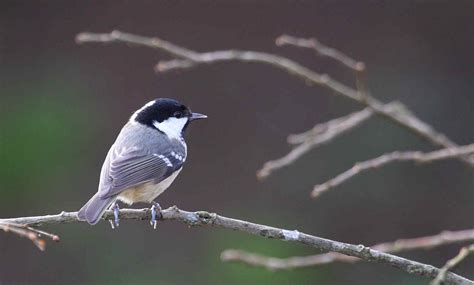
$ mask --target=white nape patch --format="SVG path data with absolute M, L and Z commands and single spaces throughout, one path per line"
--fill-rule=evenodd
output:
M 165 162 L 168 167 L 173 167 L 173 165 L 170 160 L 166 157 L 162 155 L 154 154 L 153 155 L 161 159 Z
M 169 138 L 174 139 L 182 140 L 182 132 L 188 120 L 189 119 L 185 117 L 183 118 L 179 118 L 171 117 L 161 122 L 153 121 L 153 125 L 158 129 L 167 135 Z
M 132 124 L 136 124 L 137 123 L 136 118 L 140 112 L 141 112 L 147 108 L 155 104 L 156 100 L 154 100 L 147 103 L 142 107 L 133 113 L 129 120 Z
M 289 241 L 294 241 L 298 240 L 300 236 L 300 232 L 296 230 L 290 231 L 286 230 L 282 230 L 282 232 L 284 240 Z

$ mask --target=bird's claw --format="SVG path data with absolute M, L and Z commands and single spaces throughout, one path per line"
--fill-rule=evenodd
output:
M 161 207 L 157 202 L 153 202 L 153 204 L 151 208 L 151 216 L 150 225 L 153 226 L 154 229 L 156 229 L 157 223 L 157 218 L 160 219 L 161 217 Z
M 114 203 L 111 208 L 113 211 L 114 216 L 114 220 L 109 220 L 110 224 L 113 230 L 114 229 L 119 227 L 119 215 L 120 209 L 117 203 Z

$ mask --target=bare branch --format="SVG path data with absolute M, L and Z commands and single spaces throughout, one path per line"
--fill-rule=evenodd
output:
M 360 111 L 316 125 L 311 129 L 305 132 L 298 134 L 289 135 L 287 139 L 288 143 L 297 145 L 286 155 L 278 159 L 266 162 L 261 169 L 257 172 L 257 176 L 259 179 L 263 179 L 269 176 L 273 172 L 289 165 L 293 163 L 302 156 L 313 149 L 330 142 L 341 135 L 359 126 L 374 115 L 373 109 L 366 108 Z M 397 102 L 391 102 L 393 103 L 386 104 L 384 108 L 392 110 L 393 109 L 400 108 L 400 104 Z
M 299 38 L 287 35 L 281 35 L 275 40 L 276 46 L 290 45 L 304 48 L 308 48 L 314 50 L 319 55 L 331 58 L 341 63 L 347 67 L 357 72 L 363 71 L 365 68 L 365 63 L 357 61 L 353 59 L 341 52 L 333 48 L 326 46 L 314 38 L 305 39 L 303 38 Z
M 465 259 L 471 254 L 474 254 L 474 243 L 469 246 L 463 247 L 460 251 L 455 257 L 451 259 L 442 267 L 437 276 L 431 283 L 431 285 L 440 285 L 445 283 L 446 274 L 450 271 L 454 269 L 456 267 Z
M 199 58 L 200 54 L 185 48 L 178 46 L 166 41 L 162 40 L 158 38 L 149 38 L 137 35 L 130 34 L 117 31 L 112 31 L 111 33 L 105 34 L 90 33 L 86 32 L 78 34 L 76 37 L 76 42 L 79 44 L 90 42 L 96 42 L 107 43 L 120 42 L 162 50 L 168 53 L 173 56 L 181 58 L 186 58 L 192 60 Z
M 217 62 L 230 61 L 256 62 L 268 64 L 294 74 L 300 76 L 314 84 L 323 85 L 332 80 L 328 76 L 314 72 L 287 58 L 267 53 L 251 51 L 229 50 L 200 53 L 178 46 L 164 40 L 157 38 L 149 38 L 121 32 L 114 31 L 108 34 L 81 33 L 76 36 L 76 42 L 81 44 L 91 42 L 98 42 L 105 43 L 120 42 L 159 49 L 173 56 L 180 58 L 168 61 L 162 61 L 155 67 L 156 71 L 163 72 L 175 69 L 187 69 L 202 64 L 212 64 Z M 357 92 L 354 90 L 338 82 L 331 82 L 335 90 L 338 90 L 338 94 L 357 100 Z
M 262 179 L 267 178 L 274 171 L 287 166 L 291 164 L 308 152 L 313 149 L 329 142 L 348 131 L 358 126 L 370 118 L 375 112 L 369 107 L 361 111 L 350 114 L 344 117 L 338 118 L 324 123 L 318 124 L 310 130 L 303 133 L 289 136 L 287 140 L 291 144 L 300 144 L 295 147 L 286 155 L 278 159 L 269 161 L 265 163 L 261 170 L 257 171 L 257 178 Z M 393 102 L 384 105 L 383 107 L 386 112 L 390 112 L 394 114 L 404 113 L 404 120 L 411 120 L 411 124 L 415 124 L 422 128 L 428 128 L 425 124 L 414 117 L 405 109 L 404 105 L 398 102 Z M 456 157 L 473 153 L 469 151 L 466 153 L 452 154 L 451 151 L 457 152 L 458 147 L 447 148 L 443 151 L 439 153 L 433 153 L 436 155 L 447 156 L 446 158 Z M 358 173 L 352 172 L 353 174 L 348 177 L 341 182 L 343 182 Z M 386 157 L 380 159 L 385 162 Z M 398 152 L 392 154 L 396 157 Z M 399 160 L 404 160 L 402 156 Z M 386 163 L 392 162 L 388 160 Z M 442 157 L 439 159 L 446 159 Z
M 44 251 L 46 246 L 46 242 L 40 236 L 46 236 L 50 238 L 54 241 L 58 241 L 61 239 L 57 235 L 51 234 L 44 231 L 40 230 L 24 225 L 13 223 L 4 222 L 0 222 L 0 229 L 7 233 L 10 232 L 22 237 L 26 238 L 32 241 L 35 246 L 42 251 Z
M 261 169 L 257 172 L 257 176 L 259 179 L 263 179 L 269 176 L 274 171 L 280 169 L 293 163 L 302 156 L 311 150 L 322 145 L 330 142 L 334 139 L 360 125 L 371 117 L 374 113 L 369 107 L 361 111 L 317 125 L 307 132 L 301 134 L 291 135 L 288 137 L 288 141 L 294 144 L 299 143 L 299 145 L 295 146 L 288 154 L 278 159 L 266 162 Z
M 371 108 L 375 113 L 387 118 L 428 141 L 434 145 L 446 148 L 451 147 L 456 147 L 457 145 L 441 133 L 436 132 L 433 128 L 417 118 L 405 108 L 405 112 L 386 110 L 385 105 L 374 98 L 370 96 L 360 96 L 359 92 L 335 80 L 331 79 L 328 75 L 317 73 L 301 65 L 294 61 L 284 57 L 267 53 L 248 51 L 230 50 L 199 53 L 157 38 L 151 38 L 134 35 L 117 31 L 105 34 L 87 33 L 80 33 L 76 38 L 77 43 L 99 42 L 104 43 L 119 42 L 148 47 L 161 50 L 173 56 L 181 58 L 169 61 L 162 61 L 157 65 L 156 70 L 162 72 L 174 69 L 195 67 L 200 64 L 210 64 L 218 62 L 234 61 L 264 63 L 285 71 L 290 74 L 298 76 L 308 83 L 314 84 L 328 88 L 336 94 L 340 95 Z M 467 162 L 473 167 L 474 161 L 464 156 L 463 160 Z
M 221 252 L 221 260 L 226 261 L 242 262 L 252 266 L 264 267 L 270 270 L 282 270 L 307 267 L 319 266 L 335 262 L 344 262 L 351 263 L 360 261 L 361 259 L 354 257 L 332 252 L 323 254 L 312 255 L 303 257 L 299 256 L 287 258 L 278 258 L 265 256 L 240 250 L 229 249 Z M 393 253 L 404 252 L 413 250 L 430 249 L 441 246 L 446 245 L 471 241 L 474 241 L 474 229 L 458 231 L 445 231 L 436 235 L 407 239 L 400 239 L 393 242 L 389 242 L 378 244 L 371 246 L 372 249 L 388 253 Z
M 463 156 L 474 153 L 474 144 L 469 145 L 443 149 L 427 153 L 425 153 L 418 151 L 407 151 L 403 152 L 397 151 L 385 154 L 370 160 L 356 163 L 353 167 L 320 185 L 316 185 L 311 193 L 311 197 L 316 198 L 322 194 L 338 186 L 357 175 L 363 172 L 373 169 L 380 168 L 393 162 L 411 161 L 421 163 L 426 163 Z
M 287 137 L 287 143 L 297 145 L 303 143 L 308 140 L 325 133 L 331 130 L 340 128 L 341 125 L 345 125 L 349 122 L 353 123 L 353 127 L 355 127 L 362 123 L 366 121 L 374 115 L 374 113 L 369 107 L 364 109 L 350 114 L 343 117 L 338 118 L 322 123 L 317 124 L 311 129 L 307 131 L 297 134 L 292 134 Z
M 378 251 L 362 245 L 357 245 L 330 240 L 310 235 L 294 230 L 287 230 L 249 222 L 226 217 L 204 211 L 188 212 L 174 206 L 161 211 L 161 220 L 174 220 L 179 221 L 191 226 L 214 226 L 226 229 L 244 232 L 250 234 L 275 239 L 300 243 L 321 250 L 335 252 L 360 258 L 364 260 L 389 265 L 408 273 L 429 278 L 434 278 L 439 274 L 439 269 L 431 265 L 421 263 Z M 77 212 L 63 212 L 59 214 L 43 216 L 1 219 L 0 223 L 11 223 L 32 226 L 39 226 L 49 224 L 55 224 L 79 222 L 77 218 Z M 123 220 L 127 219 L 138 220 L 148 220 L 152 217 L 150 209 L 122 209 L 119 216 Z M 470 280 L 453 273 L 447 273 L 446 280 L 451 284 L 473 284 Z M 114 217 L 112 211 L 107 211 L 102 218 L 106 220 Z
M 314 38 L 304 39 L 306 38 L 299 38 L 287 35 L 282 35 L 276 39 L 275 42 L 277 46 L 290 45 L 303 48 L 311 49 L 315 51 L 318 55 L 328 57 L 333 59 L 341 63 L 347 67 L 355 71 L 356 77 L 356 85 L 359 92 L 359 97 L 364 100 L 367 98 L 366 75 L 367 73 L 366 66 L 363 62 L 355 60 L 336 49 L 326 46 Z

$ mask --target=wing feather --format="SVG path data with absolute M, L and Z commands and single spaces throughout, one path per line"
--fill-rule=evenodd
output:
M 141 184 L 153 181 L 159 182 L 165 179 L 176 170 L 182 167 L 183 162 L 175 159 L 170 153 L 156 154 L 136 148 L 130 148 L 117 151 L 113 149 L 110 150 L 103 169 L 99 190 L 99 197 L 106 198 L 116 195 L 125 190 Z

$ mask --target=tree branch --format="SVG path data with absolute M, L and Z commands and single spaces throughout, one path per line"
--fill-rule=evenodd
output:
M 384 104 L 367 94 L 361 97 L 361 93 L 331 78 L 325 74 L 320 74 L 305 67 L 290 59 L 280 56 L 267 53 L 251 51 L 229 50 L 200 53 L 184 48 L 158 38 L 151 38 L 139 36 L 118 31 L 114 31 L 110 33 L 101 34 L 84 32 L 77 35 L 76 40 L 79 43 L 97 42 L 106 43 L 119 42 L 148 47 L 161 50 L 180 59 L 159 62 L 155 69 L 159 72 L 163 72 L 175 69 L 184 69 L 193 67 L 202 64 L 211 64 L 219 62 L 234 61 L 264 63 L 285 71 L 290 74 L 295 75 L 310 83 L 328 88 L 337 94 L 345 97 L 372 109 L 377 114 L 387 118 L 392 121 L 426 140 L 434 145 L 446 148 L 456 147 L 457 145 L 445 136 L 417 118 L 405 107 L 403 113 L 399 110 L 395 111 L 391 111 L 386 109 Z M 467 157 L 461 158 L 470 165 L 474 167 L 474 160 Z
M 303 143 L 309 139 L 312 139 L 331 130 L 340 128 L 342 124 L 343 125 L 347 125 L 349 121 L 355 127 L 362 123 L 366 121 L 374 115 L 373 111 L 369 107 L 364 109 L 339 118 L 333 119 L 329 121 L 322 123 L 317 124 L 311 129 L 307 131 L 297 134 L 290 134 L 287 139 L 287 142 L 290 144 L 297 145 Z
M 353 59 L 341 52 L 333 48 L 326 46 L 314 38 L 307 39 L 294 37 L 289 35 L 280 35 L 275 41 L 276 45 L 279 46 L 290 45 L 314 50 L 317 54 L 323 56 L 331 58 L 341 63 L 347 67 L 355 71 L 359 72 L 365 70 L 365 65 L 363 62 L 357 61 Z
M 47 243 L 40 237 L 45 236 L 50 238 L 54 241 L 58 242 L 61 239 L 57 235 L 51 234 L 47 232 L 30 227 L 29 226 L 15 223 L 11 223 L 0 221 L 0 229 L 7 233 L 10 232 L 22 237 L 26 238 L 33 242 L 36 247 L 42 251 L 44 251 Z
M 254 223 L 222 216 L 204 211 L 188 212 L 174 206 L 167 209 L 162 210 L 161 220 L 174 220 L 179 221 L 191 226 L 213 226 L 231 230 L 244 232 L 250 234 L 278 240 L 295 242 L 326 251 L 330 251 L 360 258 L 367 261 L 389 265 L 406 272 L 410 274 L 431 278 L 435 278 L 438 274 L 440 270 L 434 266 L 421 263 L 378 251 L 362 245 L 357 245 L 330 240 L 310 235 L 294 230 L 287 230 Z M 31 226 L 36 226 L 78 222 L 77 216 L 77 212 L 63 212 L 56 215 L 1 219 L 0 223 L 10 223 Z M 120 219 L 148 220 L 152 217 L 150 209 L 122 209 L 120 212 Z M 470 280 L 452 273 L 447 273 L 445 280 L 451 284 L 474 284 Z M 109 219 L 113 217 L 113 211 L 107 211 L 104 215 L 103 219 Z
M 369 107 L 362 110 L 348 115 L 344 117 L 338 118 L 324 123 L 318 124 L 308 131 L 303 133 L 288 136 L 288 142 L 294 144 L 298 144 L 287 154 L 281 158 L 265 162 L 262 168 L 257 173 L 257 178 L 262 179 L 266 178 L 273 172 L 294 163 L 298 159 L 311 150 L 322 145 L 330 142 L 341 135 L 359 126 L 370 118 L 374 113 Z
M 407 151 L 403 152 L 397 151 L 390 153 L 384 154 L 378 157 L 365 161 L 356 163 L 353 167 L 320 185 L 316 185 L 311 193 L 311 198 L 317 198 L 322 194 L 338 186 L 359 174 L 372 169 L 380 168 L 393 162 L 411 161 L 421 163 L 427 163 L 463 156 L 474 153 L 474 144 L 469 145 L 443 149 L 427 153 L 425 153 L 418 151 Z
M 286 258 L 278 258 L 265 256 L 240 250 L 229 249 L 221 252 L 221 261 L 241 262 L 253 266 L 264 267 L 270 270 L 282 270 L 307 267 L 319 266 L 335 262 L 344 262 L 351 263 L 360 261 L 362 259 L 333 252 L 323 254 L 319 254 L 307 256 L 298 256 Z M 441 246 L 446 245 L 471 241 L 474 241 L 474 229 L 458 231 L 445 231 L 436 235 L 407 239 L 400 239 L 393 242 L 382 243 L 371 246 L 372 249 L 388 253 L 393 253 L 404 252 L 413 250 L 430 249 Z
M 471 254 L 474 254 L 474 243 L 469 246 L 463 247 L 460 251 L 455 257 L 451 259 L 442 267 L 437 276 L 431 283 L 431 285 L 440 285 L 445 283 L 446 274 L 450 271 L 454 269 L 456 267 L 465 259 Z
M 281 158 L 265 162 L 262 168 L 257 173 L 257 178 L 262 179 L 266 178 L 273 172 L 294 163 L 298 159 L 311 150 L 332 141 L 332 140 L 357 127 L 372 117 L 376 113 L 370 108 L 368 107 L 360 111 L 316 125 L 311 129 L 300 134 L 289 135 L 287 139 L 288 143 L 296 145 L 290 152 Z M 383 106 L 388 110 L 393 110 L 401 107 L 399 102 L 393 102 Z
M 336 49 L 326 46 L 314 38 L 304 39 L 306 38 L 297 38 L 292 36 L 286 35 L 282 35 L 275 40 L 276 45 L 279 46 L 289 45 L 303 48 L 312 49 L 320 56 L 328 57 L 333 59 L 341 63 L 347 67 L 355 71 L 356 79 L 356 85 L 359 92 L 359 96 L 363 99 L 367 99 L 366 76 L 367 73 L 366 66 L 363 62 L 355 60 Z

